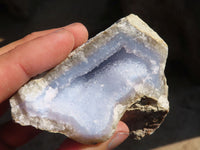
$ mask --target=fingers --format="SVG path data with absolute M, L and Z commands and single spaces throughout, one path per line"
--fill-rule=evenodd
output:
M 41 132 L 41 131 L 37 129 L 30 126 L 24 126 L 24 127 L 10 121 L 10 122 L 7 123 L 3 125 L 0 129 L 0 141 L 2 142 L 2 146 L 5 145 L 6 145 L 11 148 L 15 148 L 20 146 L 24 144 Z
M 0 103 L 11 95 L 20 87 L 32 77 L 49 69 L 53 67 L 59 63 L 66 58 L 73 48 L 80 45 L 86 41 L 88 36 L 87 31 L 84 26 L 79 24 L 75 24 L 55 31 L 43 36 L 38 37 L 31 40 L 23 44 L 18 46 L 12 50 L 0 56 L 0 79 L 4 79 L 0 81 Z
M 41 31 L 34 32 L 28 35 L 21 39 L 11 43 L 1 48 L 0 49 L 0 55 L 1 55 L 13 49 L 19 45 L 23 44 L 29 41 L 42 36 L 46 35 L 62 28 L 53 28 L 55 29 L 52 29 Z M 72 33 L 74 36 L 76 41 L 75 42 L 75 48 L 79 46 L 83 43 L 87 41 L 88 37 L 88 32 L 85 26 L 80 23 L 74 23 L 67 26 L 63 27 L 61 27 L 68 31 Z
M 109 150 L 113 149 L 122 143 L 129 135 L 129 130 L 126 124 L 120 121 L 117 127 L 115 134 L 107 141 L 103 143 L 95 145 L 84 145 L 76 142 L 69 139 L 66 139 L 63 144 L 62 144 L 58 150 L 89 150 Z

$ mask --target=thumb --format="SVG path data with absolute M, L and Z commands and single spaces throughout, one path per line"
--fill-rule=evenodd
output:
M 63 143 L 58 150 L 111 150 L 115 148 L 121 144 L 122 142 L 126 140 L 129 135 L 129 130 L 126 124 L 125 123 L 120 121 L 113 136 L 108 140 L 106 142 L 94 145 L 84 145 L 74 141 L 70 140 L 71 139 L 66 139 Z

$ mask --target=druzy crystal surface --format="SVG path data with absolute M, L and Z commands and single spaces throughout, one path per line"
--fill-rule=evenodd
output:
M 12 116 L 15 121 L 23 125 L 31 125 L 37 128 L 57 133 L 62 133 L 71 138 L 79 142 L 87 144 L 102 142 L 108 139 L 113 134 L 120 119 L 127 123 L 135 139 L 139 139 L 148 134 L 152 134 L 157 127 L 161 124 L 169 109 L 167 97 L 168 92 L 164 71 L 167 55 L 167 46 L 161 38 L 140 19 L 136 16 L 132 14 L 115 23 L 111 27 L 100 33 L 86 43 L 75 50 L 60 64 L 48 72 L 31 80 L 26 84 L 12 97 L 10 101 L 12 108 Z

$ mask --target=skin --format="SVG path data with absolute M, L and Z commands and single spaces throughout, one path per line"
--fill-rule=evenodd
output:
M 24 84 L 32 77 L 45 71 L 55 66 L 65 59 L 72 50 L 86 42 L 88 38 L 88 31 L 81 23 L 75 23 L 64 27 L 36 32 L 30 34 L 19 40 L 0 48 L 0 113 L 0 117 L 9 108 L 9 104 L 8 99 Z M 9 150 L 17 148 L 26 143 L 42 131 L 29 126 L 23 127 L 11 121 L 10 121 L 0 126 L 0 150 Z M 117 127 L 115 134 L 106 142 L 95 145 L 84 145 L 68 139 L 65 140 L 58 150 L 75 150 L 79 149 L 86 150 L 103 150 L 112 149 L 119 145 L 127 138 L 129 134 L 129 130 L 126 124 L 120 121 Z

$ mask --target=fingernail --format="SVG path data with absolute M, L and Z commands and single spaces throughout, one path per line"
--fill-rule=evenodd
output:
M 108 149 L 111 150 L 117 147 L 118 146 L 124 141 L 128 138 L 129 134 L 130 133 L 122 132 L 117 132 L 113 137 L 108 145 Z

